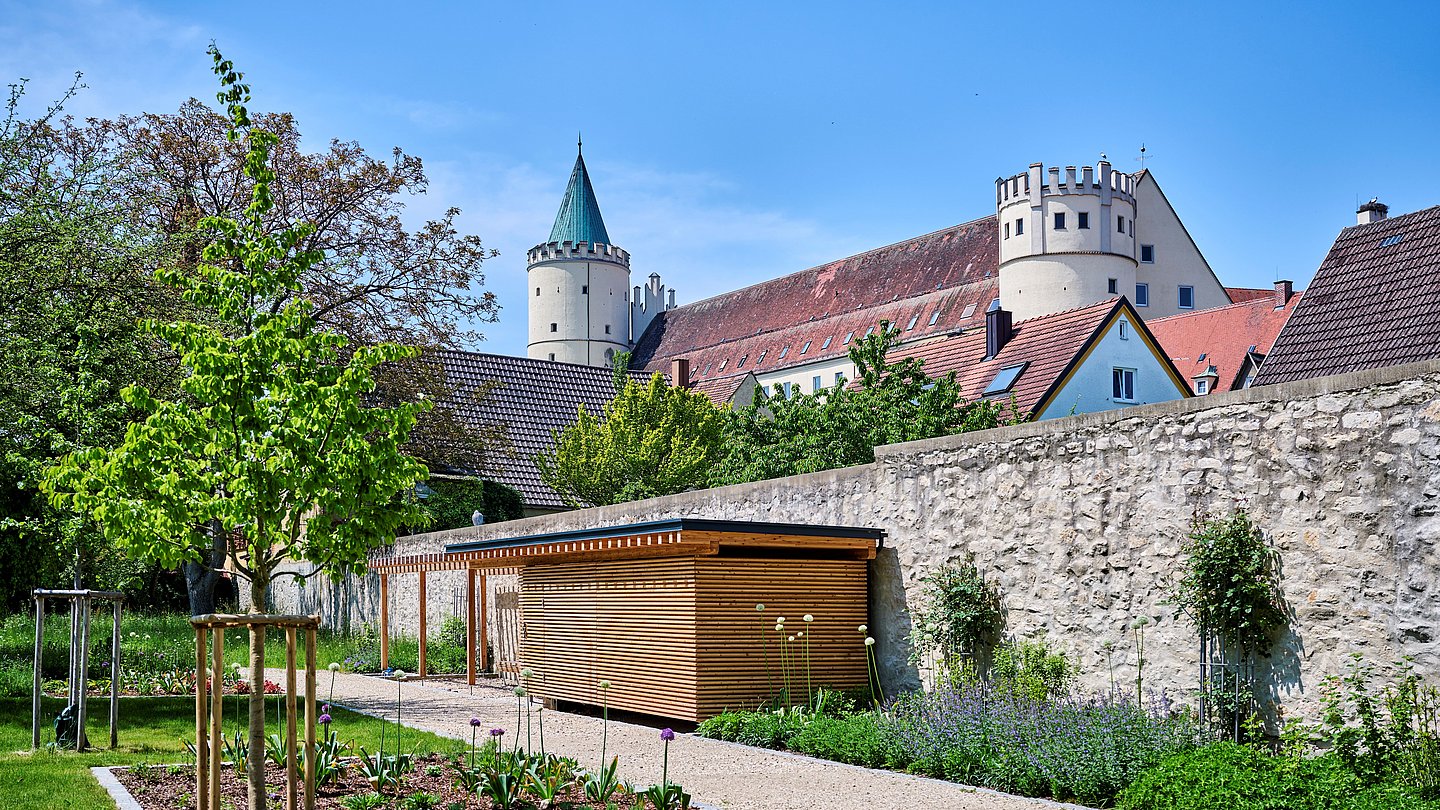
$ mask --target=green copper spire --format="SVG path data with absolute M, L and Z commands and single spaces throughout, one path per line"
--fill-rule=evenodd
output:
M 605 227 L 584 161 L 577 144 L 577 159 L 548 242 L 583 242 L 611 244 Z

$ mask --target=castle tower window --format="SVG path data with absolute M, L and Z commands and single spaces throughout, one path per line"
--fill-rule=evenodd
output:
M 610 324 L 606 324 L 604 328 L 604 331 L 606 335 L 611 334 L 611 326 Z
M 1194 309 L 1194 290 L 1193 286 L 1182 286 L 1179 287 L 1178 300 L 1178 306 L 1182 309 Z
M 549 360 L 551 361 L 555 361 L 556 359 L 556 354 L 554 353 L 549 353 Z
M 582 295 L 587 295 L 588 293 L 588 285 L 582 285 Z
M 1117 231 L 1122 234 L 1125 233 L 1125 217 L 1122 215 L 1117 215 Z
M 1117 294 L 1118 290 L 1118 280 L 1114 278 L 1109 278 L 1107 281 L 1107 292 L 1110 294 Z
M 541 291 L 539 287 L 537 287 L 535 293 L 537 297 L 539 297 L 541 293 Z
M 558 323 L 552 322 L 550 325 L 550 333 L 554 333 L 558 332 Z
M 1015 235 L 1018 236 L 1023 235 L 1024 231 L 1023 225 L 1024 223 L 1023 218 L 1021 219 L 1016 219 L 1015 224 Z
M 1004 224 L 1004 238 L 1006 239 L 1010 238 L 1010 225 L 1008 222 Z
M 1140 261 L 1143 263 L 1154 263 L 1154 245 L 1141 245 L 1140 252 Z
M 1061 212 L 1054 213 L 1054 230 L 1066 230 L 1066 220 L 1065 213 Z
M 1090 229 L 1089 220 L 1089 216 L 1088 212 L 1077 212 L 1077 229 Z
M 1135 304 L 1139 307 L 1148 307 L 1149 299 L 1148 284 L 1144 283 L 1136 283 Z

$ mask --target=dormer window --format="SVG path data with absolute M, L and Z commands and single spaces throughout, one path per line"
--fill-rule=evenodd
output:
M 823 342 L 821 349 L 823 350 L 828 348 L 831 344 L 833 336 L 827 336 Z
M 717 372 L 723 372 L 728 364 L 728 357 L 722 360 L 722 361 L 717 370 Z
M 1204 395 L 1208 393 L 1209 387 L 1209 379 L 1199 379 L 1196 382 L 1195 394 L 1200 395 Z
M 847 345 L 851 342 L 854 333 L 853 330 L 847 333 L 843 341 L 842 340 L 842 345 Z
M 789 348 L 788 344 L 782 348 L 782 349 L 777 359 L 784 359 L 788 354 Z
M 808 353 L 811 343 L 808 339 L 803 345 L 801 351 L 798 353 L 802 355 Z
M 913 330 L 917 323 L 919 318 L 919 314 L 918 313 L 909 320 L 906 330 L 907 331 Z
M 757 358 L 756 364 L 758 365 L 763 362 L 769 350 L 762 350 L 762 351 Z
M 744 354 L 737 363 L 737 368 L 743 368 L 748 358 L 748 354 Z
M 937 308 L 932 314 L 928 322 L 928 325 L 932 326 L 936 324 L 938 320 L 941 311 Z

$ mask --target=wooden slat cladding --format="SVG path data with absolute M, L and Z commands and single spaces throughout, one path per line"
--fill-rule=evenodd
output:
M 608 704 L 612 707 L 696 722 L 728 708 L 757 705 L 779 687 L 780 677 L 774 620 L 784 615 L 789 635 L 801 630 L 811 634 L 810 667 L 814 686 L 862 687 L 867 681 L 863 639 L 856 626 L 866 622 L 867 568 L 865 561 L 686 557 L 532 565 L 521 573 L 522 659 L 535 672 L 531 687 L 537 697 L 600 705 L 599 680 L 609 680 Z M 804 701 L 804 644 L 791 645 L 795 665 L 791 682 L 793 695 Z M 808 627 L 801 618 L 808 612 L 816 618 Z M 763 613 L 754 610 L 757 602 L 767 605 Z M 767 645 L 760 644 L 762 626 Z

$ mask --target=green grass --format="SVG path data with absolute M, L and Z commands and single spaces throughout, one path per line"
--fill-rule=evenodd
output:
M 119 747 L 83 753 L 42 751 L 31 753 L 30 704 L 28 700 L 0 699 L 0 795 L 7 810 L 69 810 L 73 808 L 113 808 L 107 794 L 90 774 L 89 767 L 144 764 L 167 765 L 186 761 L 182 739 L 194 739 L 194 698 L 126 698 L 120 704 Z M 340 738 L 377 751 L 382 720 L 336 709 L 331 712 Z M 401 741 L 406 751 L 420 753 L 457 751 L 465 744 L 413 729 L 405 729 Z M 106 701 L 93 701 L 90 710 L 102 716 L 87 723 L 93 743 L 108 744 Z M 222 714 L 227 735 L 236 730 L 236 698 L 227 698 Z M 279 730 L 274 709 L 279 699 L 272 699 L 267 714 L 267 734 Z M 43 707 L 47 717 L 53 717 L 63 703 L 57 699 L 47 699 Z M 386 733 L 387 748 L 394 745 L 395 728 L 391 722 Z M 53 730 L 47 725 L 42 734 L 42 745 L 53 741 Z
M 122 665 L 123 669 L 156 672 L 194 668 L 194 632 L 186 616 L 175 614 L 126 614 L 122 620 Z M 30 615 L 12 615 L 0 623 L 0 697 L 21 697 L 31 694 L 34 623 Z M 375 672 L 379 670 L 378 639 L 363 633 L 346 635 L 322 629 L 317 635 L 317 666 L 323 669 L 331 662 L 340 663 L 345 671 Z M 47 616 L 42 660 L 45 679 L 64 679 L 67 669 L 69 618 L 67 614 Z M 438 628 L 430 634 L 427 662 L 431 674 L 464 671 L 463 628 L 457 638 L 446 639 L 446 629 Z M 111 616 L 97 614 L 92 621 L 89 677 L 109 678 Z M 389 663 L 394 667 L 413 672 L 418 669 L 418 642 L 415 638 L 392 638 Z M 248 666 L 248 635 L 242 628 L 225 631 L 224 658 L 227 666 L 237 663 Z M 266 638 L 266 660 L 270 667 L 284 666 L 284 632 L 269 632 Z

